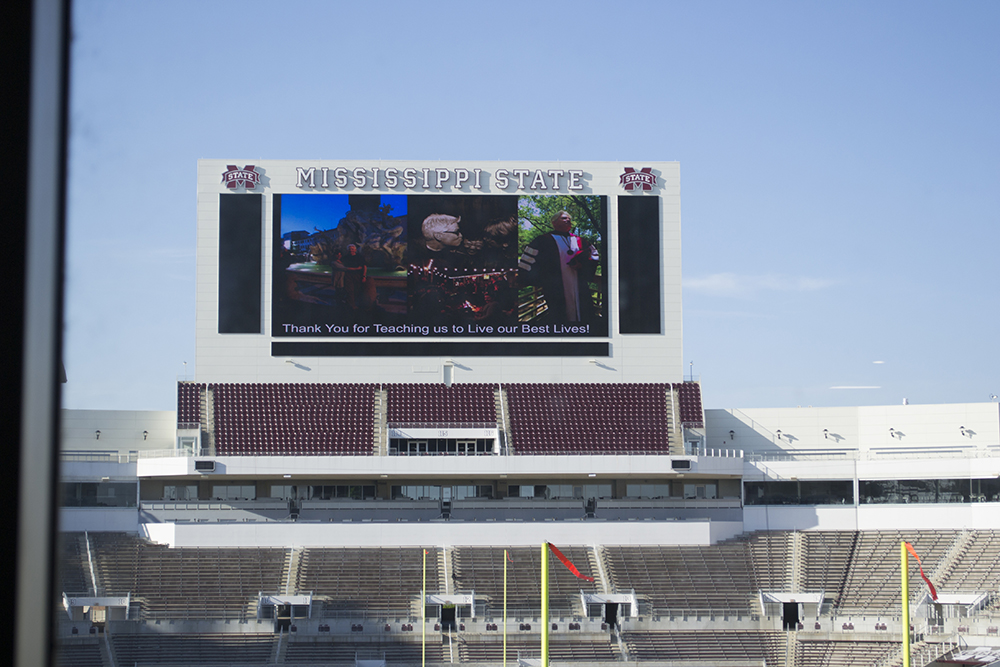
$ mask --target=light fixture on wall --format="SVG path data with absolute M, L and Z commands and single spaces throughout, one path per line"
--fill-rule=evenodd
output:
M 782 437 L 782 432 L 779 428 L 776 432 L 777 439 L 780 441 Z
M 143 440 L 146 441 L 148 437 L 148 430 L 144 430 L 143 433 Z
M 896 437 L 894 428 L 890 427 L 889 432 L 891 438 L 895 438 Z
M 100 438 L 101 432 L 99 429 L 95 431 L 95 439 L 99 440 Z
M 969 435 L 964 426 L 960 426 L 960 433 L 962 436 L 966 436 Z
M 734 430 L 730 430 L 729 432 L 730 440 L 734 440 L 735 435 L 735 431 Z
M 828 429 L 824 428 L 823 431 L 824 439 L 828 439 L 829 434 Z

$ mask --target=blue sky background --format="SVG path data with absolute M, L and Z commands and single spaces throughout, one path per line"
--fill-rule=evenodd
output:
M 681 162 L 685 360 L 701 378 L 707 407 L 765 407 L 986 401 L 999 392 L 997 258 L 1000 235 L 1000 2 L 660 2 L 635 5 L 606 2 L 300 2 L 294 3 L 112 2 L 80 0 L 74 3 L 66 327 L 66 408 L 174 409 L 174 380 L 194 363 L 196 164 L 198 158 L 261 159 L 568 160 L 677 161 Z

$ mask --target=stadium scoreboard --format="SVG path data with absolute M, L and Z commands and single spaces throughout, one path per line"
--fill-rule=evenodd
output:
M 683 376 L 682 346 L 679 165 L 675 163 L 332 161 L 201 160 L 198 169 L 197 379 L 212 382 L 428 382 L 446 365 L 459 369 L 461 382 L 678 382 Z

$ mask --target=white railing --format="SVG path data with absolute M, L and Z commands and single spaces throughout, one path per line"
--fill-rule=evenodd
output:
M 785 461 L 843 460 L 858 460 L 861 453 L 855 450 L 845 450 L 838 452 L 834 452 L 827 450 L 812 452 L 805 450 L 796 450 L 781 452 L 759 452 L 747 454 L 746 459 L 750 462 Z
M 195 457 L 219 456 L 217 454 L 213 454 L 207 449 L 199 449 L 193 450 L 172 448 L 174 449 L 144 450 L 138 452 L 138 458 L 142 459 L 149 458 Z
M 411 429 L 499 429 L 499 422 L 426 422 L 404 421 L 387 421 L 387 428 L 392 429 L 402 429 L 406 428 Z
M 139 452 L 133 451 L 124 454 L 115 450 L 109 451 L 69 451 L 61 452 L 60 459 L 63 462 L 96 462 L 119 463 L 134 463 L 139 457 Z
M 709 448 L 697 453 L 698 456 L 722 458 L 744 458 L 744 450 L 736 449 L 719 449 Z
M 816 461 L 821 460 L 868 461 L 904 459 L 912 459 L 999 458 L 1000 453 L 967 449 L 948 450 L 929 448 L 925 450 L 911 449 L 905 451 L 879 450 L 862 451 L 858 450 L 842 450 L 838 451 L 826 450 L 792 450 L 748 453 L 745 458 L 750 462 L 787 461 Z

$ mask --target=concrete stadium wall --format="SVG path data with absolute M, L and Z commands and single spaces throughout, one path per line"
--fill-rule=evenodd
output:
M 156 542 L 173 546 L 238 547 L 310 547 L 389 546 L 487 546 L 494 545 L 517 546 L 536 545 L 548 541 L 556 544 L 577 545 L 608 544 L 637 545 L 707 545 L 739 535 L 743 530 L 743 522 L 697 521 L 641 521 L 609 522 L 595 521 L 496 522 L 474 523 L 443 522 L 411 523 L 386 522 L 229 524 L 207 523 L 140 524 L 140 534 Z
M 1000 403 L 905 405 L 820 408 L 714 409 L 706 411 L 706 443 L 709 448 L 737 448 L 747 453 L 768 454 L 807 452 L 815 454 L 826 452 L 865 452 L 876 456 L 909 454 L 931 451 L 947 454 L 1000 454 Z

